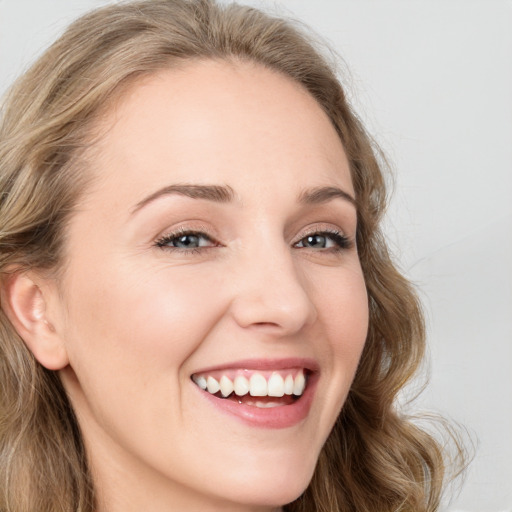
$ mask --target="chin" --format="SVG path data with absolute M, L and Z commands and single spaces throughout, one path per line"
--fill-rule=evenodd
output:
M 306 465 L 301 467 L 297 465 L 285 467 L 274 464 L 269 467 L 260 469 L 255 475 L 254 472 L 240 471 L 229 483 L 229 487 L 225 489 L 226 495 L 230 495 L 233 501 L 256 507 L 280 507 L 292 502 L 302 495 L 310 483 L 314 470 Z

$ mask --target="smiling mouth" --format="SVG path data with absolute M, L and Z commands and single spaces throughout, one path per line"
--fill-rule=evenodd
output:
M 218 398 L 232 401 L 249 406 L 261 408 L 268 408 L 279 407 L 293 404 L 302 396 L 307 386 L 309 371 L 302 368 L 268 371 L 253 371 L 244 369 L 225 371 L 218 371 L 192 374 L 192 380 L 202 390 Z

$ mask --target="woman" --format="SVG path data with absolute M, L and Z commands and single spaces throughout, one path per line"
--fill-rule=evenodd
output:
M 424 349 L 422 315 L 413 291 L 391 262 L 378 227 L 386 196 L 375 149 L 351 110 L 333 71 L 306 36 L 285 22 L 240 5 L 221 7 L 210 1 L 157 0 L 107 7 L 78 20 L 12 88 L 3 113 L 1 132 L 2 312 L 1 511 L 31 511 L 206 510 L 428 511 L 438 508 L 444 472 L 443 452 L 437 441 L 395 410 L 394 399 L 419 365 Z

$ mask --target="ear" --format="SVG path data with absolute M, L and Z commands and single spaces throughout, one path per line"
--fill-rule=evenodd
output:
M 8 275 L 2 284 L 2 304 L 4 311 L 18 333 L 40 364 L 50 370 L 59 370 L 67 366 L 69 362 L 65 346 L 50 318 L 47 307 L 49 294 L 57 292 L 49 286 L 38 276 L 31 272 L 19 272 Z

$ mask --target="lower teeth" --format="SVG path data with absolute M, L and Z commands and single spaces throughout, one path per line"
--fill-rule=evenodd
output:
M 254 401 L 252 401 L 245 402 L 246 405 L 253 406 L 260 408 L 269 408 L 278 407 L 282 405 L 282 404 L 275 402 L 266 402 Z
M 289 405 L 293 403 L 301 397 L 295 396 L 285 396 L 281 398 L 264 396 L 266 397 L 251 397 L 250 395 L 238 396 L 233 393 L 227 397 L 223 397 L 220 393 L 215 395 L 219 398 L 223 399 L 227 399 L 244 405 L 261 408 L 271 408 L 284 406 Z

